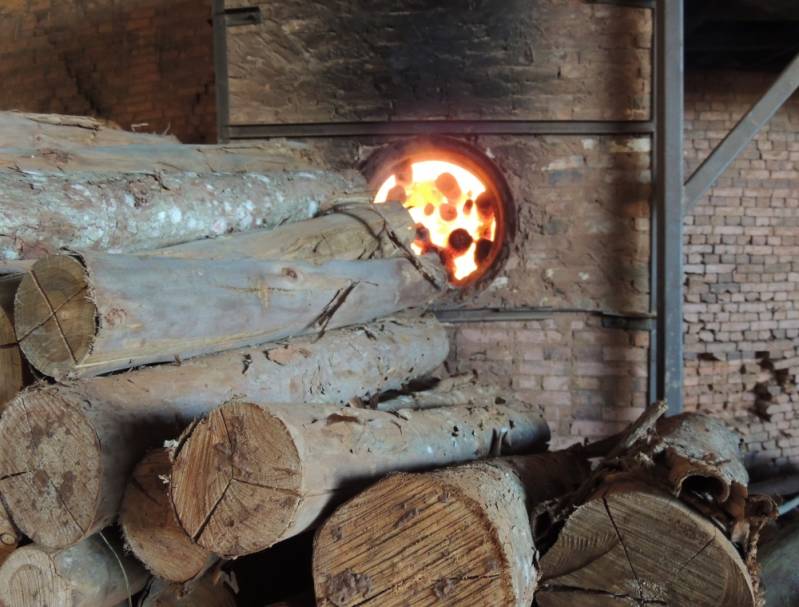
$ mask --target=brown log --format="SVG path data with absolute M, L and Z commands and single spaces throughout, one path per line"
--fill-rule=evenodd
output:
M 797 564 L 799 560 L 799 520 L 795 520 L 779 529 L 769 541 L 765 541 L 758 551 L 762 586 L 765 588 L 766 607 L 796 607 L 799 596 L 799 568 Z
M 215 582 L 211 575 L 207 575 L 188 585 L 170 584 L 162 580 L 155 580 L 150 588 L 146 589 L 144 595 L 140 600 L 139 607 L 236 607 L 236 599 L 230 588 L 221 580 Z
M 0 564 L 1 566 L 16 549 L 19 543 L 22 538 L 12 522 L 0 499 Z
M 557 452 L 538 455 L 501 458 L 425 473 L 391 475 L 338 508 L 317 533 L 314 546 L 313 573 L 318 605 L 326 607 L 444 605 L 493 605 L 527 607 L 531 604 L 538 579 L 536 552 L 528 517 L 534 505 L 574 490 L 588 474 L 587 462 L 570 453 Z
M 179 521 L 194 541 L 222 556 L 233 557 L 257 552 L 315 526 L 327 510 L 345 499 L 366 482 L 392 471 L 421 469 L 487 457 L 502 444 L 515 453 L 540 450 L 549 439 L 549 427 L 537 411 L 520 412 L 506 407 L 446 407 L 415 411 L 387 412 L 332 406 L 300 407 L 289 405 L 260 405 L 236 400 L 221 407 L 187 430 L 176 448 L 169 492 Z
M 175 519 L 168 494 L 167 481 L 171 466 L 168 451 L 164 449 L 156 449 L 148 454 L 135 468 L 129 482 L 121 505 L 119 521 L 128 547 L 152 574 L 169 582 L 181 584 L 197 578 L 216 561 L 214 555 L 192 541 Z
M 446 284 L 445 272 L 436 258 L 399 258 L 364 261 L 331 261 L 321 265 L 297 261 L 263 261 L 255 260 L 217 261 L 84 253 L 79 256 L 56 256 L 39 260 L 21 282 L 15 299 L 15 325 L 20 345 L 31 366 L 52 377 L 87 377 L 145 364 L 183 359 L 374 320 L 413 307 L 423 307 L 439 297 Z
M 112 607 L 144 588 L 148 578 L 147 573 L 135 560 L 125 555 L 121 549 L 112 542 L 107 542 L 97 535 L 72 547 L 60 550 L 50 550 L 34 545 L 30 545 L 17 549 L 0 568 L 0 603 L 7 607 L 27 606 L 58 607 Z
M 14 317 L 13 306 L 14 295 L 21 280 L 21 275 L 17 274 L 0 275 L 0 413 L 8 401 L 15 397 L 24 386 L 29 383 L 32 377 L 28 370 L 17 342 L 13 321 Z
M 613 607 L 645 605 L 667 605 L 671 607 L 713 607 L 726 606 L 747 607 L 756 605 L 751 578 L 741 557 L 723 532 L 709 520 L 665 491 L 640 484 L 616 483 L 605 486 L 569 517 L 556 542 L 541 560 L 542 580 L 535 597 L 541 607 Z
M 0 489 L 14 522 L 30 537 L 44 546 L 59 547 L 71 545 L 114 521 L 129 473 L 147 450 L 177 436 L 189 421 L 236 396 L 261 401 L 322 403 L 329 402 L 348 403 L 353 397 L 368 399 L 374 391 L 398 389 L 413 378 L 427 374 L 443 362 L 449 349 L 445 329 L 432 318 L 382 321 L 365 326 L 332 331 L 319 338 L 299 338 L 280 344 L 199 358 L 180 364 L 155 366 L 131 372 L 73 382 L 62 386 L 36 386 L 23 391 L 0 418 Z

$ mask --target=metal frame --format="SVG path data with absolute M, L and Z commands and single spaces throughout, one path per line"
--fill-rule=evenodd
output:
M 761 98 L 738 123 L 697 169 L 685 184 L 685 212 L 689 214 L 717 180 L 799 87 L 799 55 L 793 60 Z
M 653 210 L 655 279 L 653 284 L 656 307 L 656 329 L 653 349 L 655 357 L 655 398 L 667 401 L 670 415 L 683 410 L 683 214 L 683 135 L 684 69 L 684 0 L 657 0 L 655 19 L 655 119 L 656 129 L 654 145 L 655 203 Z
M 224 143 L 229 141 L 228 127 L 230 114 L 229 109 L 229 83 L 227 63 L 227 21 L 225 11 L 224 0 L 213 0 L 212 9 L 213 43 L 213 56 L 215 80 L 217 124 L 217 137 L 219 142 Z

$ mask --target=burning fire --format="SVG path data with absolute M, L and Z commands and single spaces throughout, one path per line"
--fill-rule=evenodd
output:
M 398 201 L 403 203 L 416 223 L 417 233 L 411 248 L 418 254 L 437 252 L 454 282 L 462 282 L 479 270 L 493 249 L 496 232 L 496 219 L 497 201 L 480 179 L 471 172 L 453 163 L 439 160 L 405 163 L 381 185 L 374 202 Z

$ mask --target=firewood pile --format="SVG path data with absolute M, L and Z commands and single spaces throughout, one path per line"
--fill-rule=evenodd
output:
M 599 443 L 548 452 L 549 428 L 539 409 L 471 376 L 447 377 L 441 370 L 449 349 L 447 331 L 428 311 L 447 291 L 447 273 L 437 257 L 417 256 L 409 249 L 417 228 L 401 203 L 371 204 L 359 174 L 318 168 L 309 150 L 283 143 L 265 147 L 182 146 L 162 137 L 123 133 L 86 119 L 5 114 L 0 117 L 14 141 L 0 140 L 0 179 L 5 200 L 0 215 L 0 248 L 7 259 L 0 282 L 0 402 L 0 604 L 7 606 L 236 606 L 241 590 L 234 571 L 236 560 L 273 550 L 304 533 L 314 533 L 307 587 L 299 597 L 262 596 L 259 605 L 351 607 L 424 605 L 581 606 L 652 605 L 745 607 L 763 604 L 756 548 L 760 532 L 775 516 L 774 501 L 748 493 L 738 437 L 716 420 L 692 413 L 666 419 L 663 404 L 653 405 L 627 432 Z

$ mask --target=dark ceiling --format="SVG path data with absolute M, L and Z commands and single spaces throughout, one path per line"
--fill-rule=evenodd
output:
M 799 0 L 685 0 L 686 69 L 739 69 L 757 71 L 780 71 L 799 51 Z

